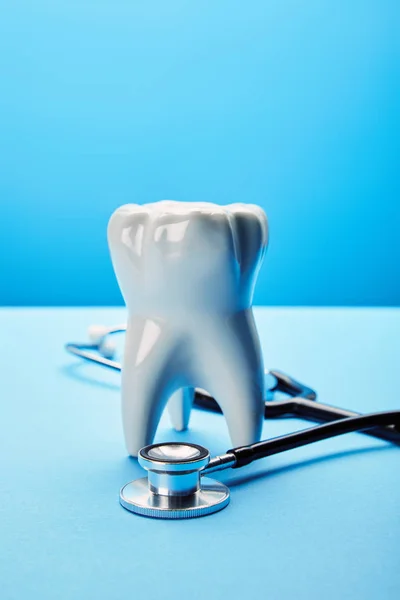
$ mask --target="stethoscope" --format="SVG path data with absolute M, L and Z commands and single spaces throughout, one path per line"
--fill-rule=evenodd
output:
M 381 412 L 363 415 L 344 409 L 323 404 L 317 401 L 317 392 L 278 370 L 266 371 L 265 381 L 266 385 L 265 419 L 294 416 L 322 424 L 301 431 L 230 450 L 221 455 L 211 458 L 208 450 L 200 445 L 185 443 L 159 443 L 141 448 L 137 461 L 148 473 L 147 477 L 133 481 L 123 486 L 120 492 L 120 504 L 133 513 L 154 518 L 177 519 L 202 516 L 219 511 L 228 505 L 230 496 L 229 489 L 219 481 L 209 478 L 210 474 L 227 469 L 237 469 L 265 457 L 343 434 L 357 431 L 400 445 L 400 411 Z M 67 343 L 67 351 L 85 360 L 116 371 L 121 371 L 121 364 L 114 359 L 115 347 L 110 341 L 110 336 L 127 331 L 125 324 L 112 327 L 94 326 L 89 329 L 89 344 Z M 221 412 L 216 400 L 203 390 L 196 389 L 194 405 L 200 408 L 217 412 Z M 278 392 L 285 394 L 290 398 L 275 400 L 274 396 Z

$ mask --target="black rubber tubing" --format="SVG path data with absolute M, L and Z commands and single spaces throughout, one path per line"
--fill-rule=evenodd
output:
M 336 421 L 306 429 L 301 431 L 260 442 L 250 445 L 228 450 L 227 453 L 235 455 L 236 463 L 232 468 L 239 468 L 249 464 L 256 460 L 272 455 L 347 433 L 366 430 L 376 427 L 392 425 L 399 431 L 400 429 L 400 411 L 392 411 L 388 412 L 373 413 L 365 415 L 340 419 Z

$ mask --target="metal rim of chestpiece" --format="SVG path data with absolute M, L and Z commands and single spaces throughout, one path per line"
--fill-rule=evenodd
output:
M 164 443 L 150 445 L 140 450 L 138 458 L 139 464 L 148 471 L 148 477 L 133 481 L 125 485 L 120 492 L 120 504 L 129 511 L 143 516 L 166 519 L 178 519 L 204 516 L 221 510 L 228 505 L 230 497 L 229 489 L 221 482 L 202 476 L 202 472 L 210 462 L 210 455 L 207 449 L 199 445 L 186 443 Z

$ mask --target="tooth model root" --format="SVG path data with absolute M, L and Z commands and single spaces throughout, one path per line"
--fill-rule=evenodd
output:
M 251 309 L 236 313 L 226 322 L 218 327 L 203 323 L 204 343 L 196 346 L 203 351 L 197 358 L 203 372 L 202 387 L 216 399 L 224 415 L 228 428 L 232 444 L 238 446 L 249 444 L 260 439 L 264 416 L 263 381 L 263 363 Z
M 168 409 L 171 422 L 176 431 L 183 431 L 187 429 L 189 424 L 190 416 L 194 398 L 195 391 L 193 387 L 189 387 L 185 388 L 182 388 L 174 393 L 168 401 Z
M 138 317 L 129 319 L 126 333 L 125 346 L 121 385 L 122 391 L 122 411 L 124 434 L 129 455 L 136 456 L 141 448 L 152 442 L 162 413 L 170 397 L 180 393 L 177 389 L 177 378 L 173 379 L 174 371 L 169 359 L 173 345 L 173 341 L 168 333 L 163 330 L 162 326 L 150 319 Z

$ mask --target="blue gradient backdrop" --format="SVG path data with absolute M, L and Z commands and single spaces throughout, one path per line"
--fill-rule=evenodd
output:
M 262 205 L 268 213 L 271 231 L 270 249 L 260 277 L 255 300 L 257 304 L 312 305 L 396 305 L 400 302 L 399 117 L 400 38 L 398 0 L 313 1 L 265 0 L 234 1 L 120 0 L 0 2 L 0 206 L 0 303 L 8 305 L 67 305 L 116 304 L 122 302 L 108 257 L 105 234 L 108 217 L 118 205 L 128 202 L 147 202 L 165 198 L 226 203 L 244 200 Z

